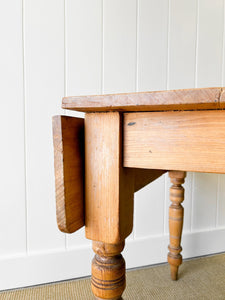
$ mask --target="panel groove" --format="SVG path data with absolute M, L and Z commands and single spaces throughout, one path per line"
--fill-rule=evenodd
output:
M 171 20 L 170 21 L 171 17 L 171 0 L 168 0 L 168 22 L 167 29 L 168 27 L 167 38 L 167 74 L 166 79 L 167 77 L 166 84 L 167 90 L 171 89 L 170 88 L 169 83 L 169 79 L 170 63 L 170 59 L 169 61 L 170 53 L 170 34 L 171 36 L 170 32 Z
M 102 0 L 101 3 L 101 31 L 102 29 L 101 36 L 101 92 L 103 95 L 104 91 L 104 0 Z
M 191 208 L 191 232 L 193 232 L 193 212 L 194 202 L 193 204 L 194 200 L 194 194 L 195 180 L 195 173 L 193 173 L 192 186 L 192 195 L 191 199 L 192 197 Z
M 139 29 L 140 31 L 139 26 L 139 22 L 140 14 L 139 9 L 140 5 L 139 0 L 136 0 L 136 71 L 135 69 L 136 75 L 136 84 L 135 91 L 138 92 L 139 90 L 139 78 L 138 74 L 139 66 Z
M 215 214 L 216 212 L 215 221 L 215 228 L 219 227 L 218 226 L 218 217 L 219 201 L 219 196 L 220 180 L 220 176 L 222 175 L 218 174 L 217 177 L 217 183 L 216 198 L 216 209 Z
M 64 0 L 64 95 L 67 96 L 67 71 L 68 73 L 67 66 L 67 47 L 68 49 L 67 40 L 67 0 Z M 64 112 L 65 113 L 66 113 L 65 109 Z
M 67 92 L 67 81 L 68 83 L 67 76 L 68 72 L 67 67 L 67 58 L 68 60 L 67 53 L 67 47 L 68 49 L 67 40 L 67 23 L 68 19 L 67 16 L 67 6 L 68 4 L 67 0 L 64 0 L 64 97 L 68 95 Z M 65 234 L 65 238 L 64 243 L 65 250 L 68 250 L 68 236 L 69 235 Z M 67 110 L 63 109 L 63 114 L 66 115 L 67 115 Z
M 195 58 L 195 75 L 194 73 L 195 79 L 195 89 L 198 85 L 198 48 L 199 32 L 199 0 L 197 0 L 196 9 L 197 10 L 196 13 L 196 41 Z
M 26 120 L 26 90 L 25 77 L 26 79 L 25 72 L 25 63 L 26 59 L 25 54 L 25 34 L 24 30 L 25 26 L 25 17 L 24 19 L 25 13 L 25 6 L 24 1 L 26 0 L 22 0 L 22 49 L 23 55 L 22 60 L 23 68 L 22 72 L 23 82 L 23 104 L 24 128 L 24 171 L 25 191 L 25 213 L 26 233 L 26 253 L 28 253 L 28 214 L 27 195 L 27 163 L 26 159 L 27 153 L 26 143 L 27 139 L 26 132 L 26 125 L 27 127 Z
M 224 82 L 225 77 L 224 79 L 225 67 L 225 0 L 223 2 L 223 27 L 222 31 L 223 29 L 223 35 L 222 33 L 223 38 L 222 45 L 222 70 L 221 81 L 221 85 L 222 87 L 225 81 Z

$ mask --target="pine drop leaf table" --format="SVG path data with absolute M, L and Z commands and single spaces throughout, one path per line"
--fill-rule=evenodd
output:
M 77 111 L 85 112 L 85 119 L 63 116 L 53 116 L 53 131 L 56 195 L 57 222 L 60 230 L 67 233 L 72 233 L 85 225 L 86 238 L 93 240 L 93 249 L 96 254 L 92 262 L 92 291 L 97 299 L 120 299 L 125 287 L 125 262 L 121 254 L 125 244 L 126 237 L 132 232 L 133 222 L 133 199 L 134 193 L 166 172 L 169 172 L 172 185 L 170 189 L 169 227 L 170 237 L 168 259 L 170 266 L 172 279 L 176 281 L 179 266 L 182 262 L 181 249 L 181 240 L 183 220 L 183 208 L 181 204 L 184 199 L 184 189 L 182 185 L 185 179 L 186 171 L 220 173 L 225 173 L 225 105 L 225 88 L 202 88 L 192 89 L 105 95 L 64 97 L 62 103 L 62 108 Z

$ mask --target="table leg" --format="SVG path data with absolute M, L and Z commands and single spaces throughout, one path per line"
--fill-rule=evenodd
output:
M 133 225 L 133 207 L 134 183 L 134 170 L 122 167 L 122 116 L 118 113 L 114 112 L 112 113 L 90 113 L 85 116 L 85 225 L 86 237 L 93 241 L 93 249 L 96 254 L 92 263 L 92 289 L 96 299 L 106 299 L 115 300 L 120 298 L 125 288 L 125 262 L 121 254 L 124 247 L 125 238 L 131 233 Z
M 171 276 L 172 280 L 177 280 L 178 274 L 178 269 L 182 262 L 182 257 L 180 253 L 182 250 L 181 244 L 180 246 L 181 241 L 183 222 L 183 218 L 184 210 L 181 204 L 184 199 L 184 189 L 182 186 L 185 180 L 186 172 L 178 171 L 170 171 L 169 174 L 172 184 L 170 191 L 170 199 L 172 203 L 169 209 L 169 221 L 170 241 L 168 257 L 168 262 L 170 265 L 171 272 Z
M 110 244 L 99 242 L 93 241 L 93 249 L 96 254 L 92 262 L 92 279 L 91 283 L 93 292 L 97 300 L 98 299 L 121 299 L 122 294 L 125 289 L 125 262 L 121 253 L 124 247 L 124 242 L 117 244 Z

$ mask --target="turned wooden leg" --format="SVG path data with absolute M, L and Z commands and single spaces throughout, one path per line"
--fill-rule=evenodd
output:
M 96 254 L 92 262 L 92 281 L 91 279 L 92 290 L 97 300 L 98 299 L 108 299 L 112 300 L 121 299 L 122 294 L 125 289 L 126 282 L 125 281 L 125 262 L 121 254 L 124 247 L 124 243 L 114 244 L 110 244 L 99 242 L 93 241 L 93 249 Z
M 170 265 L 171 272 L 171 276 L 172 280 L 177 280 L 178 273 L 178 269 L 182 262 L 182 257 L 180 253 L 182 250 L 181 244 L 181 239 L 183 223 L 183 216 L 184 210 L 181 204 L 184 199 L 184 189 L 182 186 L 187 172 L 177 171 L 170 171 L 169 174 L 172 184 L 170 191 L 170 199 L 172 203 L 169 209 L 169 223 L 170 241 L 168 257 L 168 262 Z

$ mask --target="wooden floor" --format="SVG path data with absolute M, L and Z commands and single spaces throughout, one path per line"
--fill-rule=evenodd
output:
M 225 300 L 225 253 L 216 255 L 189 260 L 184 262 L 180 268 L 180 279 L 176 283 L 170 280 L 168 265 L 162 265 L 133 270 L 127 272 L 127 287 L 123 297 L 124 300 L 144 300 L 152 299 L 156 300 L 175 299 L 215 300 Z M 90 287 L 90 279 L 74 280 L 52 284 L 17 290 L 4 292 L 0 293 L 0 300 L 45 300 L 94 300 Z

